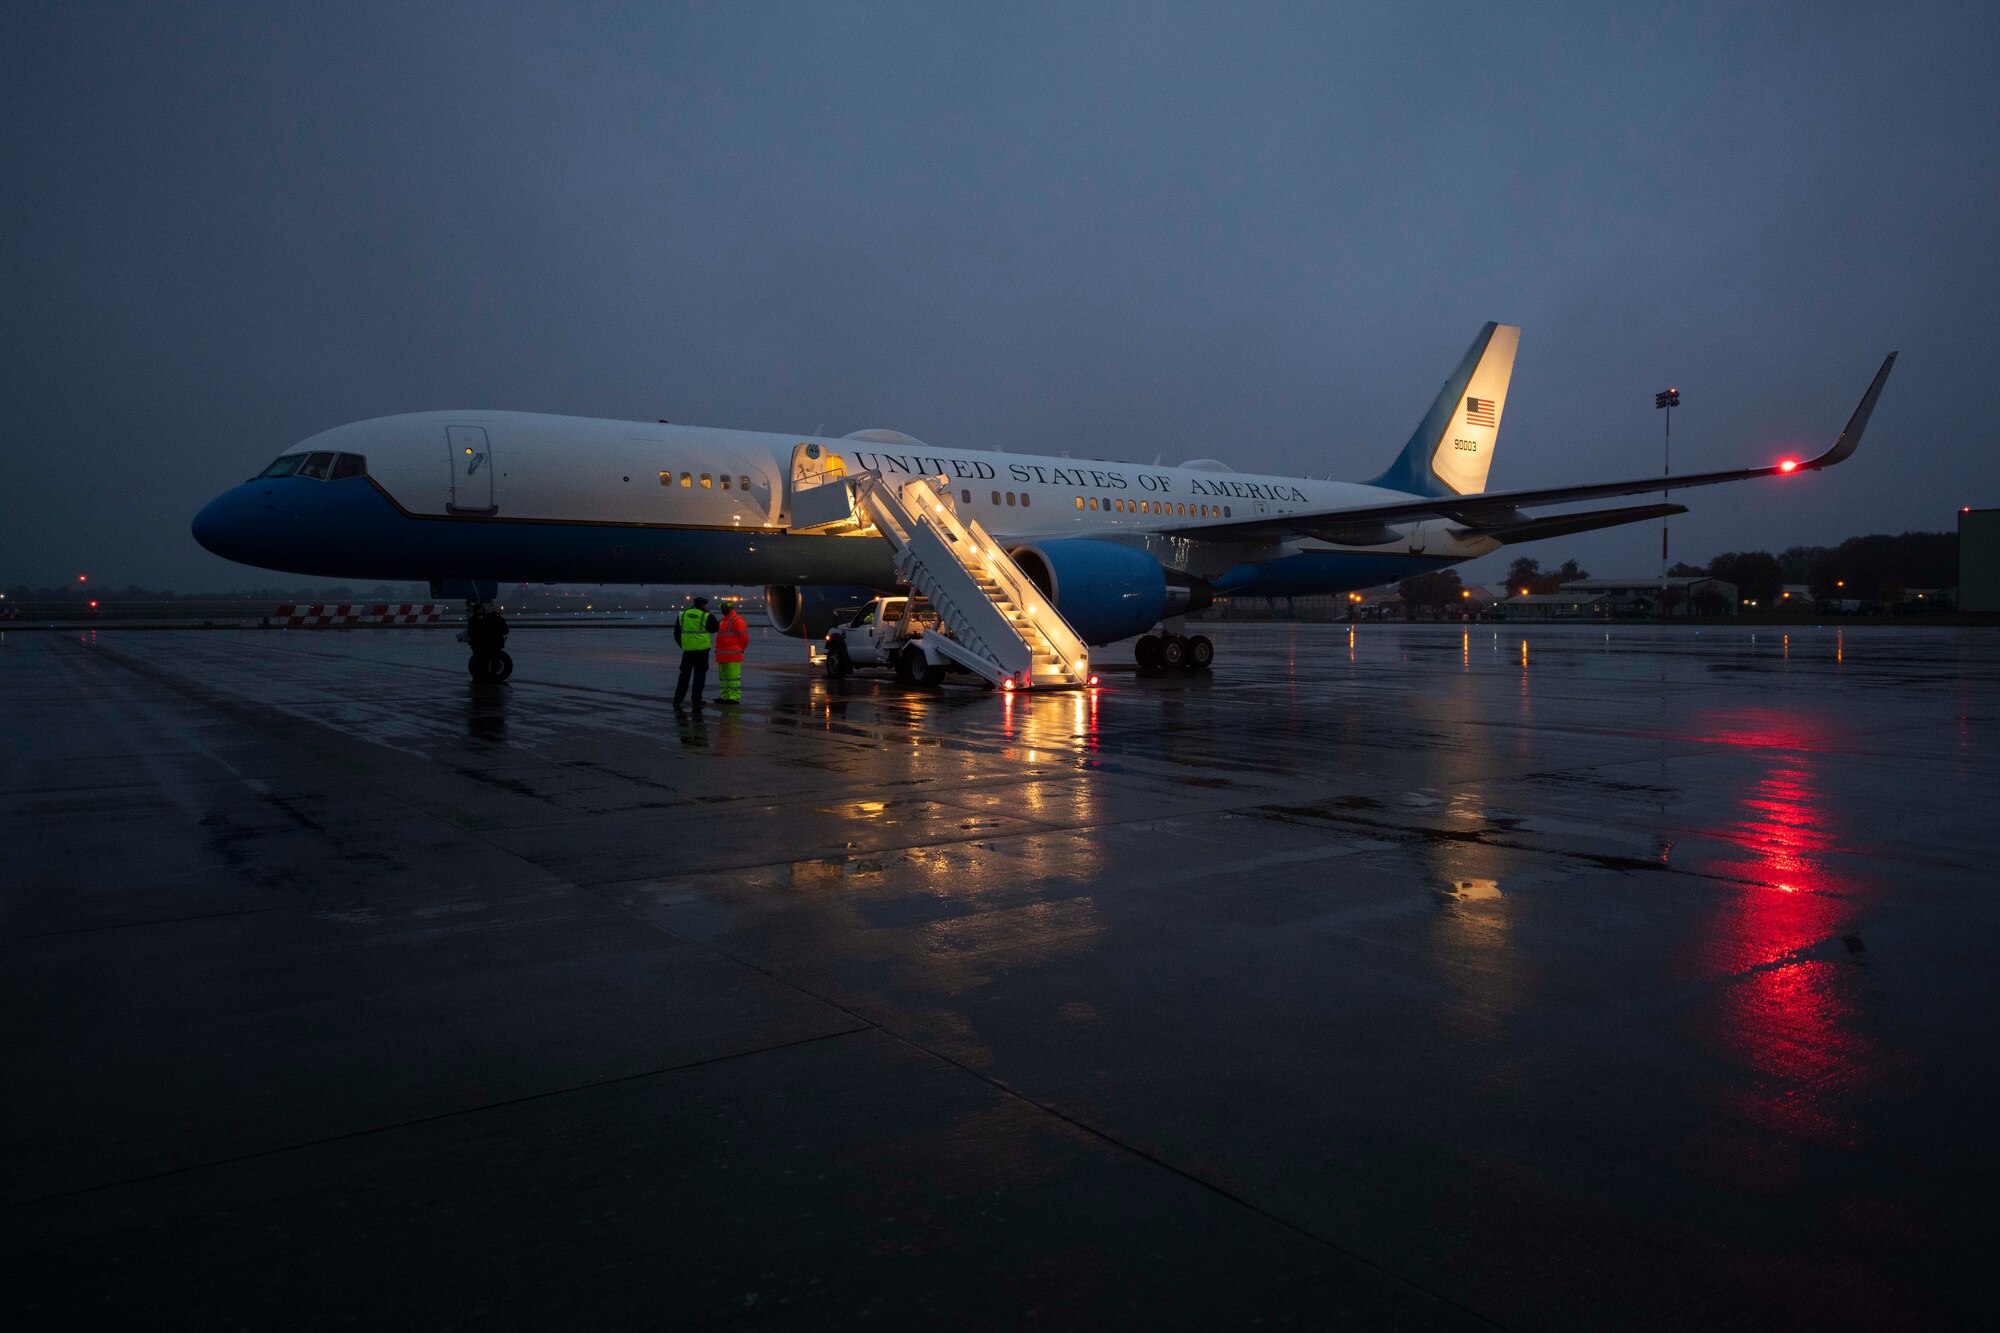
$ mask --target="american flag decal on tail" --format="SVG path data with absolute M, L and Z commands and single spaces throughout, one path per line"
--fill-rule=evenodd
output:
M 1492 427 L 1496 426 L 1496 400 L 1488 398 L 1466 397 L 1467 424 L 1475 426 Z

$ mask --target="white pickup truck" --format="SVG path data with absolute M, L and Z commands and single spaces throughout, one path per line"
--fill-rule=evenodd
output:
M 941 635 L 936 612 L 923 597 L 894 596 L 877 598 L 856 610 L 850 619 L 834 626 L 825 637 L 825 670 L 830 677 L 839 678 L 861 668 L 892 668 L 905 683 L 939 685 L 947 673 L 966 669 L 948 657 L 926 646 L 925 635 Z

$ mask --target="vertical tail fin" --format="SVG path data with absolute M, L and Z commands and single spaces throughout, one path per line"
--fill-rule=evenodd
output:
M 1426 496 L 1479 493 L 1485 489 L 1519 340 L 1520 328 L 1491 322 L 1485 325 L 1394 463 L 1370 484 L 1407 493 Z

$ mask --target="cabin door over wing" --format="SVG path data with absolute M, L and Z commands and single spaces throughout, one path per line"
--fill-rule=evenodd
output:
M 450 512 L 465 514 L 492 514 L 497 512 L 494 483 L 494 468 L 488 436 L 483 428 L 467 426 L 451 426 L 446 428 L 452 481 L 447 507 Z

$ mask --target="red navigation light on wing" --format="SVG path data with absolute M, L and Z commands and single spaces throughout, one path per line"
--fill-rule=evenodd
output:
M 1783 473 L 1790 473 L 1796 471 L 1800 465 L 1799 460 L 1788 458 L 1780 461 L 1777 466 L 1779 471 Z

